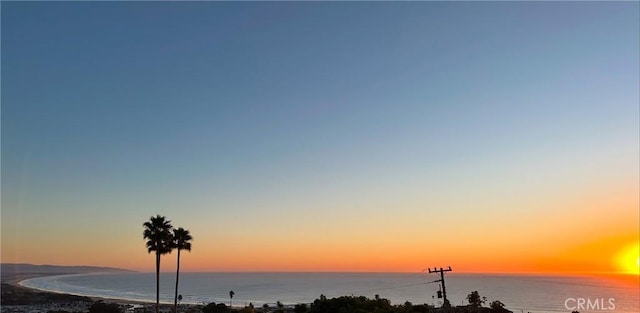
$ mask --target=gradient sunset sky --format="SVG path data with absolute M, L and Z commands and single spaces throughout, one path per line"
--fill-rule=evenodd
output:
M 192 253 L 183 253 L 181 267 L 186 271 L 419 271 L 426 267 L 451 265 L 456 272 L 637 272 L 639 224 L 639 147 L 640 23 L 639 2 L 534 2 L 270 3 L 189 2 L 85 2 L 2 2 L 2 161 L 1 262 L 110 266 L 153 272 L 155 260 L 145 249 L 142 224 L 155 214 L 165 215 L 175 226 L 189 229 L 194 237 Z M 175 255 L 163 258 L 163 270 L 174 270 Z

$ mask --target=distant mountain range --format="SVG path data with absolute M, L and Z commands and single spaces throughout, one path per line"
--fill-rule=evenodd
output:
M 69 266 L 47 265 L 39 265 L 20 263 L 0 263 L 0 271 L 3 275 L 6 274 L 60 274 L 106 272 L 133 272 L 129 270 L 107 267 L 83 266 Z

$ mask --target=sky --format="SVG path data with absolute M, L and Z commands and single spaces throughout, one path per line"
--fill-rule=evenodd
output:
M 159 213 L 194 236 L 192 252 L 182 254 L 182 271 L 308 271 L 417 272 L 427 267 L 451 266 L 457 272 L 553 273 L 638 271 L 640 144 L 639 2 L 312 2 L 52 2 L 1 2 L 1 162 L 1 261 L 41 264 L 112 266 L 142 271 L 155 271 L 155 257 L 146 251 L 142 223 Z M 175 269 L 175 253 L 162 258 L 162 270 Z

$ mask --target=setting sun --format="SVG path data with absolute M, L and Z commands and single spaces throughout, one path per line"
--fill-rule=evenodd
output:
M 640 274 L 640 243 L 636 243 L 628 246 L 623 249 L 617 257 L 616 261 L 619 268 L 621 272 L 631 274 Z

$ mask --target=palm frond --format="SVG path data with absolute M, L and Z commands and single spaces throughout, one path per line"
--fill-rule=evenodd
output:
M 193 240 L 193 237 L 191 236 L 189 231 L 184 229 L 185 228 L 179 227 L 181 228 L 173 229 L 173 244 L 174 248 L 181 250 L 184 250 L 191 251 L 191 242 L 189 241 Z
M 163 216 L 158 215 L 155 217 L 151 217 L 149 221 L 145 222 L 143 225 L 145 228 L 143 232 L 143 238 L 147 239 L 146 246 L 149 253 L 154 252 L 161 254 L 170 253 L 173 247 L 173 239 L 172 226 L 169 220 L 168 220 Z

